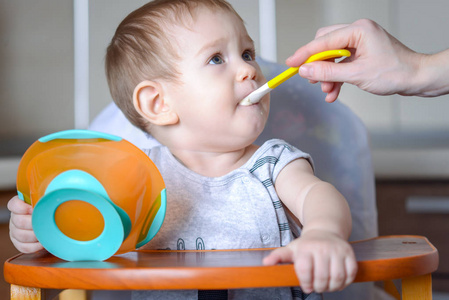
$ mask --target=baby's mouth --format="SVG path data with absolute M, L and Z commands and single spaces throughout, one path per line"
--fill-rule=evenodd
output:
M 246 106 L 255 105 L 253 104 L 258 104 L 259 101 L 255 102 L 251 101 L 251 98 L 255 91 L 257 91 L 259 87 L 255 87 L 251 92 L 247 93 L 239 103 L 239 105 Z
M 239 105 L 245 106 L 249 106 L 253 105 L 258 104 L 261 98 L 261 97 L 258 92 L 259 89 L 256 89 L 250 93 L 239 102 Z

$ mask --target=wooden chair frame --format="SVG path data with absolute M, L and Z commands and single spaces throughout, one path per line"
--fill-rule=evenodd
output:
M 137 250 L 121 255 L 114 256 L 103 262 L 65 262 L 44 251 L 31 254 L 20 254 L 7 260 L 4 266 L 5 280 L 11 284 L 11 299 L 15 300 L 34 299 L 44 299 L 43 289 L 119 290 L 146 289 L 221 289 L 300 286 L 292 264 L 281 264 L 273 266 L 262 266 L 262 259 L 273 249 L 250 249 L 246 250 L 159 251 Z M 352 243 L 358 263 L 358 272 L 354 282 L 402 280 L 402 299 L 432 299 L 431 273 L 438 268 L 438 251 L 425 237 L 415 236 L 385 236 Z

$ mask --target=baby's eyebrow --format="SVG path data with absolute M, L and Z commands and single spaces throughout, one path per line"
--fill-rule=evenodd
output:
M 253 40 L 249 35 L 245 35 L 244 38 L 248 41 L 246 42 L 250 43 L 253 48 L 255 47 L 254 41 Z
M 216 48 L 226 42 L 225 41 L 224 37 L 223 39 L 219 39 L 213 40 L 210 42 L 202 46 L 198 52 L 197 52 L 196 56 L 198 56 L 205 51 L 211 48 Z
M 252 43 L 253 44 L 254 44 L 254 40 L 248 35 L 245 35 L 244 38 L 248 40 L 248 42 Z
M 196 56 L 198 56 L 200 55 L 207 50 L 213 48 L 218 48 L 228 41 L 224 38 L 219 38 L 221 39 L 217 39 L 210 41 L 212 42 L 207 43 L 204 45 L 197 51 Z M 250 36 L 248 35 L 243 36 L 243 40 L 244 38 L 254 49 L 254 42 Z

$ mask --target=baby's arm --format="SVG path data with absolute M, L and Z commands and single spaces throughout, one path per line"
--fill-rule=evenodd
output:
M 16 249 L 23 253 L 31 253 L 43 249 L 43 247 L 38 241 L 34 232 L 32 228 L 32 223 L 31 219 L 32 209 L 31 205 L 27 204 L 16 196 L 11 198 L 7 206 L 11 212 L 10 225 L 10 238 Z
M 352 248 L 347 241 L 351 231 L 352 222 L 349 207 L 343 196 L 330 184 L 322 181 L 313 175 L 313 171 L 308 161 L 304 159 L 298 159 L 287 165 L 278 176 L 275 184 L 277 193 L 284 204 L 299 220 L 303 226 L 300 238 L 295 240 L 285 247 L 277 249 L 264 259 L 264 264 L 270 265 L 282 262 L 293 262 L 303 291 L 307 293 L 314 291 L 319 292 L 339 290 L 350 284 L 354 280 L 357 270 L 357 265 Z

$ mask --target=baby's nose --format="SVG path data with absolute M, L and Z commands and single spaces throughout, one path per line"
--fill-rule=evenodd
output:
M 240 68 L 237 74 L 237 80 L 240 81 L 249 80 L 253 80 L 256 78 L 257 74 L 256 68 L 247 63 L 244 63 Z

